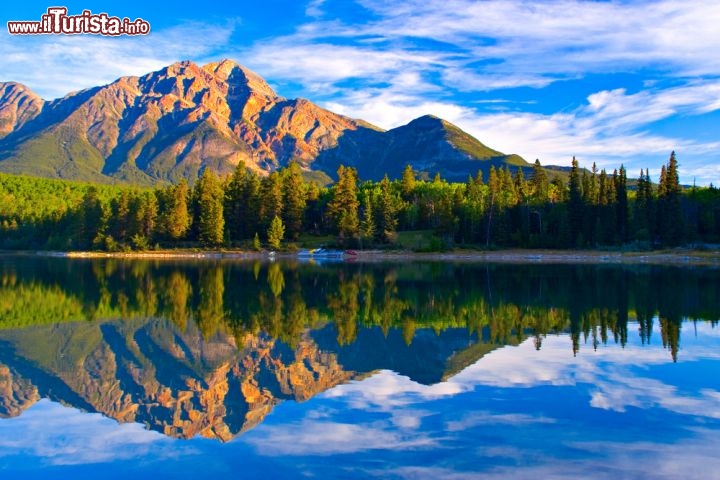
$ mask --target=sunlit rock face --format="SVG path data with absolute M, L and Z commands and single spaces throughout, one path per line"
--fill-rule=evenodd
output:
M 12 367 L 0 364 L 0 415 L 6 417 L 17 416 L 43 396 L 70 406 L 101 413 L 122 422 L 138 422 L 166 435 L 179 438 L 206 437 L 226 441 L 261 422 L 274 406 L 286 399 L 304 401 L 325 390 L 354 377 L 355 373 L 346 371 L 338 364 L 335 354 L 321 352 L 309 336 L 305 335 L 294 349 L 262 336 L 247 335 L 239 346 L 234 337 L 221 332 L 207 339 L 192 325 L 180 334 L 164 321 L 152 321 L 131 327 L 126 323 L 74 324 L 2 332 L 20 355 Z M 28 340 L 39 335 L 53 336 L 44 352 L 34 355 Z M 70 345 L 83 338 L 85 343 Z
M 45 101 L 24 86 L 14 82 L 0 83 L 0 171 L 49 177 L 108 182 L 117 180 L 140 184 L 196 179 L 203 169 L 209 168 L 221 174 L 230 174 L 239 164 L 264 175 L 293 161 L 298 162 L 304 170 L 322 172 L 321 178 L 330 179 L 341 164 L 356 167 L 363 179 L 379 179 L 385 174 L 398 176 L 407 163 L 426 175 L 442 174 L 445 178 L 464 180 L 479 169 L 487 170 L 492 165 L 528 166 L 523 159 L 492 150 L 458 128 L 436 117 L 427 116 L 387 132 L 368 123 L 331 112 L 305 99 L 287 99 L 280 96 L 257 74 L 231 60 L 224 60 L 201 66 L 189 61 L 179 62 L 140 77 L 122 77 L 110 84 L 72 93 L 53 101 Z

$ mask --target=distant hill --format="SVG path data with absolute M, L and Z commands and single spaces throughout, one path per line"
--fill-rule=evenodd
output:
M 437 173 L 449 180 L 464 180 L 481 169 L 487 174 L 491 166 L 530 167 L 521 157 L 496 151 L 447 121 L 431 116 L 423 116 L 403 126 L 385 131 L 366 122 L 330 112 L 305 99 L 286 99 L 276 94 L 260 76 L 233 61 L 225 60 L 200 66 L 186 60 L 140 77 L 123 77 L 107 85 L 68 94 L 60 99 L 45 101 L 21 84 L 13 82 L 0 83 L 0 172 L 109 183 L 124 182 L 142 185 L 196 179 L 203 169 L 210 168 L 221 174 L 230 173 L 241 163 L 263 175 L 294 160 L 311 176 L 317 179 L 333 177 L 340 164 L 357 167 L 361 179 L 380 179 L 385 173 L 397 178 L 407 164 L 428 177 Z

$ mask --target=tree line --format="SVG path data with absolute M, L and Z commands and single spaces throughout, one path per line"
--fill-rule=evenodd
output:
M 135 249 L 185 247 L 278 248 L 298 242 L 303 235 L 331 236 L 337 246 L 359 248 L 398 245 L 404 232 L 416 232 L 415 236 L 404 235 L 403 247 L 432 250 L 462 246 L 481 248 L 590 248 L 631 245 L 643 248 L 720 242 L 720 193 L 715 186 L 684 188 L 679 184 L 678 164 L 674 151 L 661 169 L 657 183 L 652 180 L 648 170 L 641 170 L 636 180 L 630 182 L 624 167 L 611 171 L 581 168 L 575 157 L 568 175 L 546 171 L 537 159 L 526 178 L 523 168 L 490 168 L 487 180 L 480 171 L 465 182 L 448 182 L 437 175 L 431 180 L 421 180 L 411 166 L 406 167 L 400 180 L 360 181 L 355 168 L 340 166 L 337 182 L 328 188 L 304 180 L 300 166 L 294 162 L 263 177 L 241 164 L 231 176 L 220 178 L 208 168 L 193 186 L 182 180 L 179 184 L 149 189 L 115 186 L 99 186 L 0 174 L 0 248 L 94 249 L 112 251 Z
M 663 344 L 676 359 L 683 321 L 692 319 L 716 326 L 720 317 L 720 300 L 717 295 L 717 273 L 707 269 L 675 269 L 649 266 L 631 267 L 548 265 L 456 265 L 451 268 L 441 263 L 362 264 L 334 264 L 323 266 L 297 262 L 161 263 L 107 259 L 70 263 L 63 259 L 39 259 L 27 256 L 0 261 L 0 330 L 84 320 L 164 318 L 183 330 L 194 324 L 207 339 L 219 332 L 237 337 L 241 346 L 246 335 L 266 334 L 294 347 L 310 331 L 332 326 L 338 345 L 352 345 L 364 328 L 380 328 L 386 337 L 391 330 L 399 331 L 408 345 L 420 329 L 433 329 L 438 335 L 449 329 L 462 329 L 482 343 L 497 345 L 518 344 L 532 337 L 538 350 L 546 336 L 567 331 L 575 354 L 585 345 L 593 348 L 613 342 L 624 346 L 632 334 L 632 321 L 636 321 L 642 343 Z

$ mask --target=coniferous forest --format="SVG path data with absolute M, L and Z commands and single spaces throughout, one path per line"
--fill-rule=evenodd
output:
M 441 178 L 422 179 L 407 165 L 400 180 L 362 181 L 354 168 L 340 166 L 335 184 L 327 188 L 304 179 L 300 166 L 295 163 L 262 177 L 242 166 L 227 178 L 220 178 L 208 168 L 193 186 L 187 183 L 146 189 L 129 186 L 98 185 L 0 174 L 0 249 L 102 250 L 107 251 L 144 250 L 155 248 L 281 248 L 302 244 L 307 238 L 327 238 L 329 243 L 342 247 L 363 248 L 401 247 L 419 250 L 438 250 L 457 247 L 482 248 L 584 248 L 627 247 L 640 249 L 720 242 L 720 192 L 715 186 L 686 188 L 679 184 L 678 164 L 674 151 L 655 180 L 646 169 L 631 179 L 623 167 L 613 171 L 581 168 L 574 158 L 569 174 L 548 171 L 536 160 L 529 174 L 521 169 L 491 168 L 486 179 L 480 172 L 463 183 L 450 183 Z

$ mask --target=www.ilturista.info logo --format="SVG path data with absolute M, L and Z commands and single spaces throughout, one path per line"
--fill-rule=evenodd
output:
M 150 33 L 150 24 L 140 18 L 132 21 L 127 18 L 120 19 L 119 17 L 109 16 L 105 13 L 94 14 L 89 10 L 85 10 L 79 15 L 67 15 L 67 7 L 51 7 L 47 9 L 47 13 L 42 15 L 40 21 L 8 21 L 7 25 L 9 34 L 24 35 L 53 34 L 90 34 L 116 36 L 123 35 L 144 35 Z

